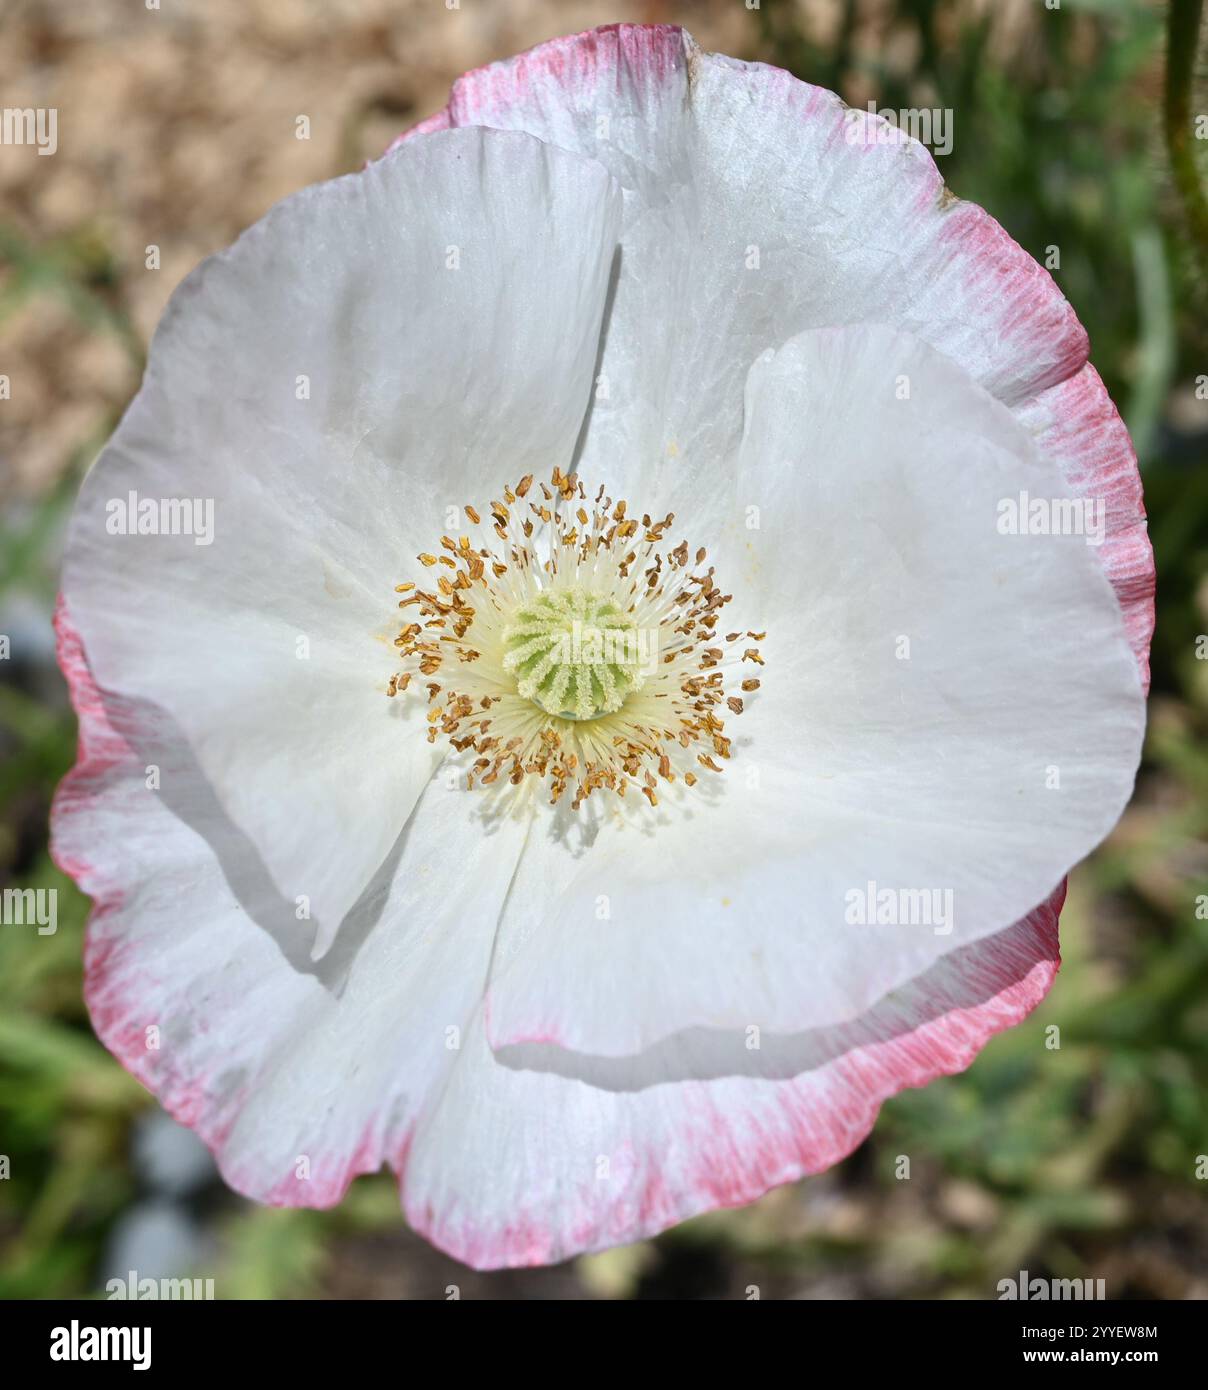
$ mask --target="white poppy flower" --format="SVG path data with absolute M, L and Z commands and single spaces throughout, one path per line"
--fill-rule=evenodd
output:
M 97 902 L 87 942 L 87 1003 L 106 1046 L 212 1147 L 229 1184 L 261 1202 L 330 1206 L 357 1174 L 393 1167 L 409 1222 L 457 1258 L 482 1267 L 552 1261 L 642 1236 L 833 1164 L 863 1140 L 886 1096 L 966 1066 L 989 1036 L 1025 1016 L 1053 981 L 1065 873 L 1108 833 L 1130 794 L 1142 736 L 1153 573 L 1133 449 L 1088 357 L 1085 333 L 1050 278 L 983 211 L 948 196 L 926 150 L 779 70 L 703 53 L 677 28 L 620 26 L 559 40 L 460 79 L 447 108 L 362 172 L 291 196 L 178 289 L 155 336 L 143 388 L 83 485 L 64 565 L 60 652 L 81 719 L 80 757 L 55 806 L 57 857 Z

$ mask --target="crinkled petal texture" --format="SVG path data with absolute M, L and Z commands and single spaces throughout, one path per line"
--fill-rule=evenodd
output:
M 316 953 L 321 955 L 397 838 L 439 756 L 423 739 L 423 708 L 382 698 L 393 669 L 399 571 L 447 530 L 445 500 L 569 457 L 590 388 L 620 209 L 620 194 L 602 166 L 519 134 L 471 130 L 446 132 L 349 176 L 286 199 L 226 252 L 205 262 L 177 292 L 156 334 L 144 386 L 84 484 L 70 535 L 62 587 L 101 687 L 169 710 L 233 822 L 253 841 L 280 893 L 318 923 Z M 184 533 L 160 499 L 189 500 L 192 534 Z
M 702 54 L 676 29 L 617 27 L 558 41 L 460 80 L 448 108 L 366 173 L 290 199 L 183 287 L 155 339 L 146 386 L 86 485 L 70 540 L 59 648 L 81 720 L 81 756 L 55 804 L 55 853 L 97 903 L 87 946 L 87 998 L 99 1035 L 212 1148 L 232 1185 L 267 1202 L 329 1206 L 356 1174 L 392 1165 L 412 1224 L 476 1266 L 544 1262 L 638 1237 L 834 1163 L 864 1138 L 885 1096 L 965 1066 L 992 1033 L 1023 1018 L 1053 980 L 1064 872 L 1107 831 L 1129 793 L 1139 747 L 1153 573 L 1132 447 L 1086 356 L 1085 334 L 1050 279 L 984 213 L 948 198 L 925 150 L 848 118 L 835 98 L 775 70 Z M 726 775 L 691 797 L 669 796 L 642 828 L 589 801 L 578 836 L 550 816 L 479 818 L 472 795 L 435 778 L 419 712 L 385 701 L 397 557 L 431 549 L 449 508 L 570 462 L 638 510 L 676 510 L 749 627 L 770 632 Z M 213 542 L 106 534 L 108 502 L 129 494 L 215 499 Z M 1105 537 L 1001 535 L 998 504 L 1024 490 L 1051 503 L 1103 502 Z M 868 883 L 940 906 L 915 925 L 852 919 Z M 316 964 L 300 897 L 319 921 Z
M 806 329 L 857 322 L 888 323 L 914 333 L 955 360 L 1039 435 L 1075 490 L 1107 499 L 1109 537 L 1102 556 L 1124 607 L 1135 652 L 1144 669 L 1153 619 L 1153 568 L 1132 444 L 1087 356 L 1087 336 L 1050 276 L 980 208 L 951 196 L 926 148 L 881 121 L 847 109 L 836 95 L 774 68 L 704 52 L 678 27 L 617 25 L 553 41 L 511 60 L 466 74 L 455 85 L 447 108 L 400 142 L 426 138 L 425 130 L 478 125 L 524 131 L 604 163 L 626 192 L 623 248 L 580 469 L 642 496 L 654 515 L 670 505 L 695 524 L 712 521 L 716 468 L 736 447 L 742 431 L 744 382 L 753 360 Z
M 454 793 L 434 779 L 408 829 L 377 920 L 338 987 L 288 962 L 279 946 L 238 904 L 207 840 L 147 789 L 143 763 L 121 730 L 155 717 L 98 692 L 69 617 L 60 610 L 60 655 L 81 721 L 80 761 L 59 794 L 55 818 L 55 856 L 96 901 L 86 949 L 86 1000 L 98 1035 L 127 1068 L 212 1147 L 229 1184 L 269 1203 L 326 1207 L 339 1201 L 352 1178 L 388 1163 L 400 1174 L 403 1208 L 412 1225 L 454 1256 L 478 1267 L 543 1263 L 649 1235 L 706 1209 L 749 1201 L 773 1185 L 829 1167 L 864 1139 L 885 1096 L 966 1066 L 989 1035 L 1019 1021 L 1042 999 L 1057 969 L 1058 894 L 1017 925 L 973 947 L 954 952 L 852 1025 L 761 1038 L 704 1029 L 686 1031 L 637 1056 L 616 1060 L 583 1057 L 538 1043 L 491 1051 L 481 1003 L 492 951 L 492 929 L 525 829 L 505 820 L 486 846 Z M 189 781 L 188 767 L 168 761 L 165 769 Z
M 1070 498 L 1056 465 L 1039 457 L 1025 426 L 957 366 L 913 336 L 883 327 L 851 326 L 804 333 L 752 367 L 729 513 L 740 518 L 720 549 L 720 577 L 766 625 L 764 687 L 735 726 L 740 745 L 714 805 L 697 808 L 688 824 L 670 808 L 676 871 L 667 873 L 668 834 L 640 832 L 618 816 L 601 824 L 590 852 L 571 860 L 557 842 L 533 837 L 505 911 L 488 1000 L 490 1041 L 497 1046 L 535 1040 L 613 1056 L 639 1050 L 678 1030 L 697 1026 L 784 1031 L 850 1022 L 948 952 L 1009 926 L 1042 900 L 1115 823 L 1131 791 L 1144 725 L 1143 695 L 1114 594 L 1085 535 L 1000 535 L 1000 504 L 1017 505 L 1019 490 L 1059 503 Z

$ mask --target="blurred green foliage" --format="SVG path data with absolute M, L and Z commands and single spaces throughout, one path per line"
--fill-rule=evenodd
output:
M 1037 259 L 1060 247 L 1056 278 L 1090 332 L 1093 359 L 1133 430 L 1141 459 L 1159 575 L 1151 730 L 1136 801 L 1118 832 L 1075 877 L 1062 928 L 1065 963 L 1047 1002 L 1024 1024 L 995 1039 L 967 1072 L 890 1101 L 871 1140 L 838 1171 L 740 1212 L 713 1214 L 666 1235 L 650 1249 L 580 1261 L 581 1289 L 608 1294 L 734 1293 L 751 1281 L 768 1290 L 990 1297 L 997 1280 L 1021 1266 L 1063 1277 L 1110 1271 L 1110 1296 L 1208 1295 L 1208 1223 L 1196 1157 L 1208 1151 L 1208 922 L 1196 919 L 1196 895 L 1208 894 L 1208 662 L 1196 658 L 1196 636 L 1208 628 L 1208 403 L 1194 400 L 1194 378 L 1208 369 L 1208 295 L 1167 168 L 1160 127 L 1163 13 L 1133 0 L 1067 0 L 1055 11 L 1038 4 L 1024 35 L 1000 43 L 993 11 L 959 22 L 946 0 L 902 0 L 894 25 L 911 33 L 916 60 L 906 68 L 859 56 L 855 11 L 826 48 L 804 39 L 795 6 L 771 3 L 752 13 L 750 53 L 845 93 L 869 83 L 881 107 L 938 106 L 955 110 L 956 144 L 940 166 L 955 193 L 983 204 Z M 0 685 L 0 883 L 59 889 L 59 932 L 32 945 L 20 930 L 0 930 L 0 1143 L 12 1169 L 0 1186 L 0 1296 L 95 1293 L 97 1261 L 108 1231 L 136 1192 L 128 1154 L 131 1120 L 152 1102 L 93 1039 L 81 1000 L 81 947 L 87 903 L 48 859 L 44 838 L 49 797 L 74 757 L 74 723 L 65 703 Z M 276 1297 L 340 1290 L 341 1249 L 399 1230 L 396 1198 L 387 1177 L 360 1181 L 336 1213 L 266 1211 L 218 1194 L 209 1213 L 221 1296 Z M 87 234 L 37 249 L 0 226 L 0 316 L 33 295 L 65 299 L 88 333 L 116 334 L 137 360 L 142 350 L 122 308 L 121 275 Z M 101 419 L 48 497 L 0 529 L 0 597 L 24 590 L 50 608 L 56 538 L 83 466 L 114 422 Z M 898 1155 L 912 1157 L 912 1182 L 894 1179 Z M 1060 1028 L 1060 1050 L 1045 1047 L 1051 1024 Z M 527 1276 L 494 1276 L 522 1292 Z

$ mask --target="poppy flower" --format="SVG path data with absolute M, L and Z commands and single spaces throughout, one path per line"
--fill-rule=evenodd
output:
M 967 1066 L 990 1035 L 1024 1018 L 1053 982 L 1065 874 L 1109 832 L 1131 792 L 1142 736 L 1154 575 L 1133 448 L 1092 366 L 1084 331 L 1052 280 L 986 213 L 949 195 L 923 146 L 777 69 L 702 53 L 680 29 L 619 26 L 558 40 L 459 79 L 447 106 L 360 173 L 298 192 L 187 278 L 164 313 L 141 390 L 84 482 L 68 539 L 57 628 L 81 726 L 79 759 L 54 808 L 56 856 L 95 902 L 86 948 L 86 997 L 99 1037 L 213 1151 L 230 1186 L 264 1203 L 332 1206 L 356 1175 L 391 1166 L 412 1226 L 461 1260 L 482 1267 L 547 1262 L 637 1238 L 832 1165 L 863 1141 L 885 1097 Z

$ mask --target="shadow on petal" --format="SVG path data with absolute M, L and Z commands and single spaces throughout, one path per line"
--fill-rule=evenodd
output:
M 905 1043 L 924 1026 L 945 1018 L 950 1024 L 952 1051 L 959 1054 L 968 1029 L 965 1014 L 982 1012 L 977 1031 L 983 1041 L 987 1033 L 983 1011 L 1002 995 L 1003 1028 L 1025 1015 L 1045 994 L 1059 964 L 1058 917 L 1066 893 L 1063 882 L 1048 901 L 1007 930 L 948 954 L 907 986 L 884 999 L 864 1017 L 849 1024 L 777 1035 L 760 1031 L 755 1023 L 745 1030 L 688 1029 L 675 1033 L 640 1053 L 619 1057 L 586 1054 L 546 1043 L 527 1042 L 505 1045 L 494 1052 L 497 1062 L 511 1069 L 550 1073 L 611 1092 L 637 1092 L 657 1085 L 740 1077 L 780 1082 L 814 1071 L 857 1051 Z M 1034 971 L 1041 980 L 1032 999 L 1021 1000 L 1015 997 Z M 933 1071 L 956 1070 L 939 1065 Z

